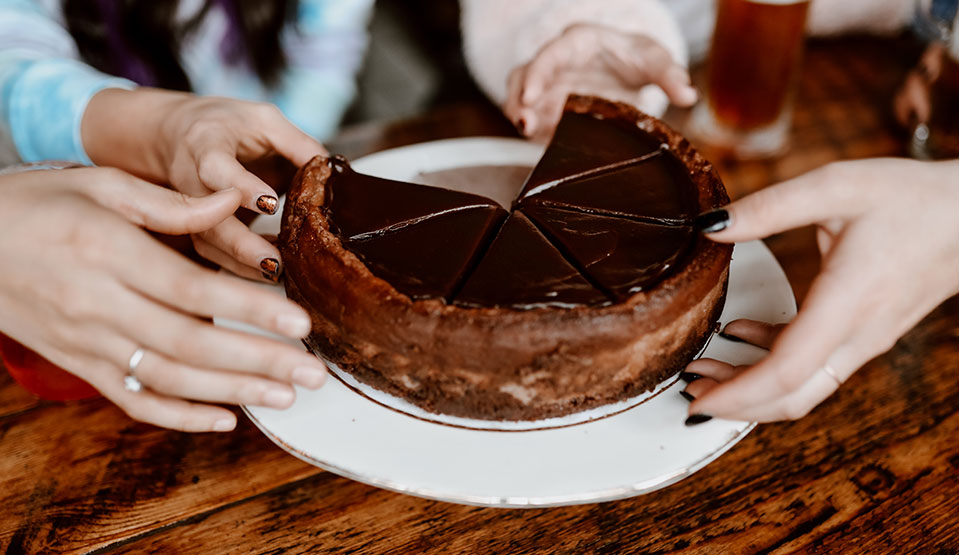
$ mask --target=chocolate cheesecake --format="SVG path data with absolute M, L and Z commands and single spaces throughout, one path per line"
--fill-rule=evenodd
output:
M 589 97 L 571 97 L 551 142 L 509 207 L 478 194 L 378 178 L 353 171 L 345 159 L 317 157 L 301 169 L 288 195 L 280 238 L 288 296 L 308 309 L 314 325 L 307 342 L 314 351 L 363 382 L 433 412 L 480 419 L 530 420 L 558 416 L 637 396 L 682 369 L 701 348 L 716 324 L 725 298 L 731 247 L 703 239 L 691 226 L 694 215 L 727 204 L 726 192 L 711 165 L 665 124 L 626 105 Z

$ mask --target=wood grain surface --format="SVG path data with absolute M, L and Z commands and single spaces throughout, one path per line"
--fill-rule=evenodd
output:
M 241 416 L 236 433 L 187 435 L 135 423 L 103 399 L 64 404 L 37 402 L 0 371 L 0 552 L 11 553 L 559 553 L 908 553 L 959 554 L 959 297 L 944 303 L 886 354 L 856 373 L 844 387 L 803 420 L 760 426 L 728 453 L 693 476 L 661 491 L 622 501 L 553 509 L 507 510 L 477 508 L 419 499 L 366 486 L 309 466 L 278 449 Z M 892 91 L 918 55 L 918 45 L 903 39 L 850 38 L 811 43 L 805 62 L 790 153 L 778 160 L 744 163 L 715 159 L 734 197 L 838 159 L 903 154 L 903 136 L 888 116 Z M 469 104 L 441 109 L 409 122 L 370 124 L 345 130 L 331 148 L 352 157 L 385 148 L 452 136 L 513 134 L 510 125 L 490 106 Z M 819 266 L 814 237 L 809 229 L 782 234 L 766 241 L 785 269 L 798 298 L 802 298 Z M 676 111 L 669 118 L 679 126 L 685 114 Z

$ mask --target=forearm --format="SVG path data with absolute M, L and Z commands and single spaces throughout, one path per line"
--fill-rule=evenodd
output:
M 564 0 L 461 0 L 465 55 L 474 77 L 491 99 L 501 104 L 506 97 L 507 76 L 512 69 L 529 61 L 542 46 L 576 23 L 600 23 L 627 32 L 644 34 L 657 41 L 666 48 L 677 62 L 683 64 L 687 62 L 686 44 L 674 19 L 658 0 L 611 0 L 604 2 L 571 2 Z
M 132 83 L 103 74 L 80 61 L 73 39 L 67 31 L 40 3 L 22 0 L 0 0 L 0 125 L 13 142 L 20 158 L 26 161 L 57 159 L 89 163 L 80 136 L 80 122 L 88 100 L 99 91 L 108 87 L 133 87 Z
M 169 124 L 168 117 L 182 103 L 195 97 L 191 94 L 146 88 L 139 88 L 134 90 L 108 89 L 98 92 L 88 103 L 82 119 L 82 143 L 91 161 L 96 165 L 117 167 L 144 179 L 158 183 L 169 183 L 170 154 L 163 147 L 164 125 Z

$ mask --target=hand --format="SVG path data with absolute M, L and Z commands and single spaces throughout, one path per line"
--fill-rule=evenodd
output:
M 823 265 L 795 319 L 783 328 L 743 320 L 729 323 L 725 332 L 771 350 L 767 356 L 755 365 L 735 367 L 706 358 L 689 364 L 686 371 L 704 376 L 686 388 L 695 399 L 689 413 L 739 420 L 764 422 L 801 418 L 831 394 L 866 362 L 890 349 L 895 342 L 941 302 L 959 291 L 959 161 L 931 163 L 900 159 L 877 159 L 833 164 L 746 197 L 727 206 L 728 220 L 719 211 L 700 219 L 714 224 L 708 238 L 727 243 L 756 239 L 796 227 L 815 224 Z
M 918 123 L 928 123 L 930 118 L 932 109 L 931 88 L 940 75 L 945 54 L 943 46 L 937 42 L 927 48 L 916 68 L 910 71 L 895 95 L 893 108 L 896 119 L 904 127 L 908 129 Z
M 307 313 L 290 301 L 250 283 L 201 268 L 155 240 L 139 226 L 166 234 L 198 233 L 215 225 L 237 210 L 242 193 L 230 188 L 202 198 L 193 198 L 144 182 L 117 169 L 88 169 L 37 171 L 0 177 L 0 260 L 7 261 L 0 268 L 0 331 L 86 381 L 137 420 L 186 431 L 228 431 L 236 425 L 233 412 L 207 403 L 249 404 L 285 408 L 295 400 L 291 383 L 316 388 L 324 382 L 325 368 L 314 356 L 283 342 L 215 327 L 208 319 L 215 316 L 246 322 L 291 338 L 303 338 L 311 329 Z M 131 355 L 140 347 L 147 351 L 135 374 L 146 387 L 136 394 L 123 389 Z
M 95 163 L 119 168 L 157 183 L 167 183 L 180 192 L 193 196 L 199 196 L 234 187 L 242 193 L 242 206 L 260 213 L 273 214 L 279 205 L 276 191 L 250 169 L 275 167 L 278 156 L 298 168 L 315 156 L 327 153 L 321 144 L 298 129 L 273 105 L 147 89 L 130 90 L 108 89 L 96 94 L 87 107 L 82 128 L 84 145 Z M 238 219 L 231 216 L 213 228 L 192 235 L 195 248 L 204 257 L 243 277 L 276 281 L 281 270 L 279 251 L 265 239 L 253 233 Z
M 597 95 L 613 100 L 620 100 L 647 110 L 653 110 L 648 93 L 639 91 L 649 84 L 658 85 L 674 104 L 688 107 L 697 100 L 697 92 L 691 87 L 688 71 L 674 60 L 667 50 L 656 41 L 644 35 L 627 33 L 613 28 L 595 24 L 577 24 L 569 27 L 560 35 L 543 46 L 531 61 L 514 69 L 508 79 L 504 112 L 524 134 L 533 139 L 544 142 L 550 137 L 560 117 L 567 96 L 572 93 Z

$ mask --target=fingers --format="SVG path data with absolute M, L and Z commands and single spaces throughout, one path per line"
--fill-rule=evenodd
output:
M 267 138 L 271 145 L 277 152 L 285 157 L 298 167 L 303 166 L 314 157 L 320 155 L 327 156 L 328 152 L 322 144 L 298 128 L 286 118 L 278 108 L 271 104 L 265 104 L 260 112 L 263 129 Z
M 702 358 L 694 361 L 687 365 L 685 372 L 700 376 L 712 378 L 716 382 L 725 382 L 739 375 L 745 367 L 743 366 L 734 366 L 724 362 L 713 359 L 706 358 Z M 699 382 L 698 378 L 690 384 Z
M 227 188 L 234 187 L 242 192 L 242 205 L 251 210 L 266 214 L 272 214 L 276 212 L 278 205 L 277 193 L 264 182 L 248 171 L 237 161 L 235 152 L 231 152 L 218 145 L 195 154 L 197 178 L 207 189 L 216 191 Z
M 237 276 L 255 281 L 270 283 L 276 283 L 279 278 L 262 270 L 253 268 L 237 261 L 234 257 L 214 246 L 205 240 L 199 235 L 192 235 L 191 238 L 194 248 L 199 255 Z
M 845 298 L 845 288 L 828 274 L 822 274 L 813 284 L 805 303 L 795 320 L 783 329 L 773 344 L 770 354 L 747 371 L 713 389 L 709 395 L 697 401 L 696 410 L 715 416 L 741 415 L 748 409 L 769 400 L 787 396 L 802 387 L 812 374 L 824 365 L 837 348 L 846 341 L 853 327 L 851 319 L 857 312 Z
M 796 178 L 761 190 L 730 204 L 724 208 L 725 214 L 720 211 L 708 213 L 700 217 L 700 222 L 711 224 L 714 231 L 707 230 L 709 238 L 716 241 L 729 243 L 763 238 L 776 233 L 803 226 L 851 216 L 860 212 L 866 206 L 861 196 L 854 193 L 858 188 L 846 186 L 864 178 L 856 172 L 857 163 L 842 163 L 829 165 Z
M 327 370 L 321 361 L 297 345 L 292 345 L 269 338 L 223 328 L 171 310 L 142 297 L 129 290 L 116 293 L 118 310 L 107 324 L 114 326 L 115 331 L 127 335 L 135 344 L 191 367 L 259 375 L 284 383 L 293 383 L 313 389 L 320 387 L 325 380 Z
M 188 432 L 225 432 L 234 429 L 236 425 L 236 416 L 230 411 L 221 407 L 199 404 L 163 396 L 145 389 L 135 393 L 124 390 L 123 382 L 124 371 L 101 361 L 89 364 L 93 371 L 84 372 L 85 379 L 102 394 L 116 404 L 133 419 L 161 427 Z
M 91 179 L 83 179 L 81 189 L 93 201 L 124 216 L 128 221 L 151 230 L 167 234 L 178 235 L 204 231 L 231 216 L 239 206 L 241 194 L 235 189 L 226 189 L 214 194 L 201 197 L 187 196 L 144 181 L 118 170 L 97 169 L 95 174 L 91 173 Z
M 728 339 L 744 341 L 753 345 L 767 349 L 769 350 L 787 324 L 773 324 L 747 319 L 737 319 L 727 324 L 720 335 Z
M 281 272 L 279 251 L 275 246 L 262 237 L 252 231 L 235 217 L 230 217 L 214 227 L 199 234 L 198 237 L 234 261 L 228 261 L 214 253 L 210 253 L 219 258 L 215 260 L 211 257 L 206 257 L 244 277 L 249 277 L 250 272 L 246 270 L 234 271 L 235 268 L 245 267 L 255 269 L 255 275 L 274 282 L 278 279 Z
M 265 288 L 202 268 L 163 246 L 144 233 L 124 235 L 121 252 L 133 253 L 126 257 L 106 257 L 104 262 L 119 280 L 128 287 L 158 301 L 187 313 L 207 317 L 216 316 L 250 324 L 295 339 L 303 338 L 309 333 L 311 322 L 305 311 L 294 303 Z
M 176 362 L 154 351 L 147 351 L 135 372 L 136 377 L 153 392 L 170 397 L 209 402 L 252 405 L 283 409 L 292 405 L 295 400 L 295 391 L 290 385 L 255 376 L 198 368 Z
M 507 96 L 503 106 L 503 112 L 507 117 L 517 128 L 521 134 L 525 134 L 526 130 L 526 123 L 521 113 L 523 106 L 521 99 L 527 66 L 523 65 L 512 70 L 509 75 L 507 81 Z
M 623 83 L 637 89 L 649 84 L 656 84 L 666 93 L 672 103 L 685 107 L 693 105 L 699 96 L 691 84 L 691 79 L 687 69 L 675 61 L 670 53 L 658 42 L 645 36 L 626 35 L 629 44 L 622 44 L 617 35 L 605 34 L 604 38 L 612 43 L 605 48 L 605 59 L 610 70 L 616 74 Z

